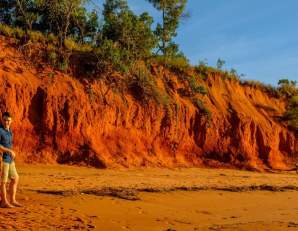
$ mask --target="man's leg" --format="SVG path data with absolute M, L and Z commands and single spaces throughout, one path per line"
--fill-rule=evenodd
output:
M 2 199 L 1 203 L 1 207 L 5 207 L 10 208 L 15 207 L 13 206 L 9 203 L 7 199 L 6 188 L 6 182 L 2 182 L 1 185 L 1 195 Z
M 7 198 L 6 187 L 8 179 L 9 167 L 10 167 L 8 163 L 3 163 L 2 173 L 1 178 L 1 199 L 2 199 L 1 203 L 1 207 L 7 207 L 9 208 L 14 207 L 8 202 Z
M 12 162 L 10 168 L 10 174 L 9 174 L 11 178 L 10 187 L 10 200 L 12 205 L 19 207 L 22 206 L 16 200 L 16 196 L 17 188 L 19 180 L 19 176 L 16 170 L 15 164 L 16 163 Z
M 12 205 L 19 207 L 22 205 L 20 204 L 16 201 L 16 196 L 18 181 L 18 177 L 16 178 L 11 180 L 10 185 L 10 200 Z

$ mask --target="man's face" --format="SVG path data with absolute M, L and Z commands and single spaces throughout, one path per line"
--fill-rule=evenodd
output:
M 9 128 L 11 124 L 12 120 L 12 118 L 10 117 L 4 116 L 3 119 L 3 124 L 5 128 Z

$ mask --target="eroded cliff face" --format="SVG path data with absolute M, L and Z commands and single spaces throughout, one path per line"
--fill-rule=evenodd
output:
M 194 166 L 231 167 L 254 169 L 285 169 L 291 167 L 298 157 L 298 144 L 297 137 L 282 124 L 278 118 L 285 111 L 285 101 L 271 97 L 258 89 L 242 86 L 238 82 L 224 80 L 219 76 L 209 76 L 207 81 L 201 82 L 209 91 L 208 96 L 202 96 L 203 103 L 212 113 L 210 122 L 193 104 L 189 98 L 180 96 L 174 88 L 170 91 L 175 103 L 170 104 L 171 115 L 169 116 L 163 106 L 152 102 L 144 106 L 130 94 L 109 91 L 104 98 L 107 87 L 102 81 L 95 81 L 91 83 L 78 80 L 44 67 L 37 69 L 15 49 L 7 45 L 5 39 L 1 37 L 0 44 L 0 111 L 9 110 L 14 116 L 13 128 L 15 148 L 18 154 L 19 161 L 53 163 L 81 163 L 101 168 L 122 166 L 129 167 L 140 166 L 173 167 L 179 166 L 190 167 Z M 157 79 L 170 78 L 179 85 L 178 77 L 157 66 L 153 72 Z

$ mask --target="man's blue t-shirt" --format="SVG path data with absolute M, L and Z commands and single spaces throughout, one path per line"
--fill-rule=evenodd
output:
M 12 147 L 12 145 L 13 135 L 11 130 L 7 130 L 2 126 L 4 125 L 0 125 L 0 145 L 4 146 L 3 147 L 11 149 Z M 12 161 L 12 159 L 10 153 L 6 152 L 4 152 L 3 155 L 3 161 L 6 163 L 11 163 Z

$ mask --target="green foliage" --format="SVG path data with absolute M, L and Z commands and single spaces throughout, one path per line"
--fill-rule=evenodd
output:
M 69 60 L 67 58 L 63 57 L 61 57 L 58 63 L 58 69 L 63 72 L 67 71 L 67 70 L 69 66 Z
M 40 15 L 39 14 L 39 9 L 41 6 L 43 1 L 39 0 L 16 0 L 15 9 L 15 13 L 16 19 L 15 24 L 25 28 L 27 30 L 32 30 L 33 28 L 33 24 L 38 21 Z
M 139 60 L 147 61 L 152 55 L 153 49 L 157 47 L 161 33 L 151 29 L 153 22 L 153 18 L 146 12 L 136 16 L 129 8 L 126 0 L 105 0 L 103 10 L 103 22 L 99 25 L 99 17 L 97 11 L 93 11 L 89 12 L 85 6 L 88 0 L 2 0 L 0 3 L 0 10 L 3 14 L 0 17 L 0 33 L 11 37 L 15 37 L 24 44 L 30 40 L 34 43 L 40 43 L 46 46 L 55 46 L 60 52 L 77 52 L 94 53 L 98 60 L 97 65 L 98 69 L 111 66 L 122 72 L 127 72 L 132 65 Z M 162 37 L 164 43 L 163 52 L 174 58 L 168 60 L 167 65 L 172 69 L 182 71 L 189 67 L 187 59 L 179 53 L 177 44 L 173 43 L 172 39 L 176 34 L 176 30 L 185 7 L 186 0 L 168 0 L 164 2 L 150 1 L 159 9 L 163 12 L 163 24 L 161 25 L 163 33 L 168 35 Z M 52 63 L 61 63 L 62 67 L 67 66 L 65 62 L 60 62 L 60 57 L 54 58 L 53 54 L 48 54 L 47 58 Z M 17 28 L 15 32 L 13 28 Z
M 59 42 L 57 36 L 56 36 L 52 33 L 50 33 L 49 35 L 48 33 L 47 40 L 49 43 L 54 45 L 57 46 Z
M 90 44 L 80 44 L 78 43 L 73 39 L 69 37 L 64 40 L 64 46 L 67 50 L 72 51 L 86 52 L 90 52 L 94 49 L 93 48 Z
M 150 72 L 144 64 L 137 64 L 133 66 L 130 71 L 127 86 L 128 84 L 128 88 L 132 94 L 136 99 L 141 101 L 145 103 L 147 103 L 152 99 L 154 99 L 156 103 L 160 104 L 165 106 L 169 104 L 170 99 L 168 95 L 158 89 L 155 78 L 152 76 Z
M 70 38 L 66 38 L 64 41 L 64 45 L 66 49 L 72 51 L 73 49 L 74 51 L 77 45 L 74 40 Z
M 241 84 L 244 85 L 249 86 L 253 88 L 261 88 L 261 87 L 265 85 L 262 83 L 262 82 L 254 80 L 244 80 L 246 81 L 241 81 Z
M 284 120 L 288 122 L 289 127 L 290 127 L 295 130 L 298 135 L 298 89 L 296 86 L 297 82 L 295 81 L 291 81 L 287 79 L 280 79 L 278 83 L 279 87 L 278 89 L 281 94 L 285 96 L 288 100 L 287 110 L 286 111 L 283 117 Z
M 37 31 L 30 31 L 28 32 L 29 38 L 29 40 L 33 42 L 34 43 L 45 43 L 46 39 L 46 38 L 41 32 Z
M 190 66 L 189 62 L 186 57 L 182 55 L 177 55 L 179 56 L 173 56 L 167 59 L 165 65 L 172 70 L 172 71 L 177 72 L 183 73 L 190 68 Z
M 162 23 L 158 23 L 155 31 L 155 35 L 157 36 L 159 43 L 158 42 L 157 52 L 161 52 L 163 54 L 165 61 L 169 57 L 176 56 L 178 52 L 178 45 L 173 42 L 173 38 L 177 35 L 177 30 L 181 17 L 186 17 L 186 14 L 183 15 L 187 1 L 188 0 L 147 0 L 158 10 L 162 12 Z
M 153 22 L 153 18 L 147 14 L 149 13 L 144 13 L 139 16 L 135 15 L 128 7 L 126 1 L 122 0 L 106 0 L 104 6 L 104 16 L 105 22 L 103 26 L 103 34 L 102 32 L 103 41 L 110 40 L 117 44 L 118 49 L 120 50 L 121 56 L 121 61 L 127 65 L 131 64 L 136 61 L 141 59 L 145 59 L 151 56 L 151 51 L 155 46 L 156 40 L 152 31 L 151 30 L 151 26 Z
M 96 55 L 97 59 L 97 67 L 96 67 L 98 71 L 103 71 L 107 69 L 112 66 L 114 68 L 119 71 L 123 72 L 127 72 L 128 71 L 128 67 L 123 64 L 121 58 L 121 51 L 118 46 L 118 44 L 106 39 L 102 42 L 100 47 L 94 49 L 94 54 Z
M 189 76 L 185 79 L 188 81 L 190 93 L 190 94 L 188 95 L 193 96 L 197 94 L 206 95 L 208 93 L 207 89 L 203 86 L 199 85 L 197 81 L 195 76 Z
M 1 24 L 0 22 L 0 34 L 1 34 L 8 37 L 13 37 L 17 39 L 21 39 L 24 38 L 25 34 L 25 31 L 22 29 L 18 27 L 13 27 L 5 24 Z
M 203 115 L 207 117 L 209 123 L 211 121 L 212 115 L 211 111 L 206 107 L 202 101 L 202 100 L 195 98 L 193 98 L 193 102 L 195 106 L 199 109 L 199 111 L 203 113 Z
M 20 40 L 21 39 L 25 37 L 25 31 L 22 29 L 18 27 L 16 27 L 14 32 L 14 36 L 18 39 Z
M 202 79 L 206 80 L 208 78 L 209 74 L 215 72 L 216 70 L 216 69 L 210 66 L 208 66 L 207 62 L 201 61 L 200 60 L 199 65 L 195 66 L 195 71 L 200 75 Z
M 55 73 L 53 72 L 49 72 L 48 75 L 49 78 L 53 79 L 55 77 Z
M 4 24 L 0 24 L 0 33 L 5 36 L 12 37 L 14 36 L 14 29 L 9 26 L 8 26 Z
M 293 95 L 298 95 L 298 91 L 296 87 L 297 81 L 291 81 L 287 79 L 280 79 L 278 83 L 279 87 L 278 89 L 281 93 L 282 94 L 288 97 L 295 96 Z
M 290 127 L 296 130 L 297 135 L 298 133 L 298 106 L 297 106 L 293 108 L 289 108 L 285 113 L 283 117 L 284 120 L 286 120 L 289 126 Z
M 47 60 L 52 66 L 56 66 L 58 59 L 57 53 L 54 51 L 48 51 L 47 56 Z
M 0 23 L 11 25 L 13 20 L 13 16 L 12 11 L 16 4 L 15 0 L 1 0 L 0 3 Z
M 189 61 L 188 60 L 184 55 L 180 54 L 181 55 L 174 56 L 167 59 L 165 63 L 164 56 L 156 55 L 151 58 L 151 62 L 155 63 L 155 62 L 160 65 L 164 65 L 168 68 L 174 72 L 181 74 L 185 73 L 190 67 Z
M 95 43 L 96 35 L 97 32 L 99 27 L 99 18 L 97 12 L 93 10 L 92 12 L 87 12 L 86 8 L 82 7 L 79 7 L 74 13 L 72 16 L 70 31 L 74 38 L 81 43 L 83 43 L 87 41 L 91 43 Z
M 206 79 L 210 76 L 215 75 L 221 76 L 222 79 L 230 80 L 235 81 L 239 81 L 241 76 L 239 75 L 235 69 L 231 69 L 230 71 L 221 69 L 225 63 L 225 61 L 219 59 L 218 63 L 216 68 L 208 65 L 207 62 L 199 62 L 199 65 L 195 66 L 195 71 L 203 78 L 201 79 Z
M 83 6 L 85 0 L 43 0 L 41 5 L 43 10 L 42 13 L 41 22 L 42 26 L 42 30 L 46 31 L 50 31 L 59 37 L 59 45 L 61 48 L 64 44 L 64 41 L 70 33 L 72 35 L 77 35 L 78 27 L 77 23 L 80 19 L 80 12 L 86 10 Z
M 219 58 L 218 58 L 216 66 L 218 70 L 219 68 L 221 71 L 226 62 L 223 60 Z
M 291 98 L 289 101 L 289 105 L 291 108 L 298 107 L 298 95 L 296 95 L 292 97 Z
M 243 80 L 239 83 L 244 86 L 248 86 L 254 88 L 262 90 L 262 91 L 267 93 L 271 95 L 272 96 L 276 97 L 280 97 L 281 95 L 277 88 L 271 85 L 265 84 L 259 81 L 253 80 Z

